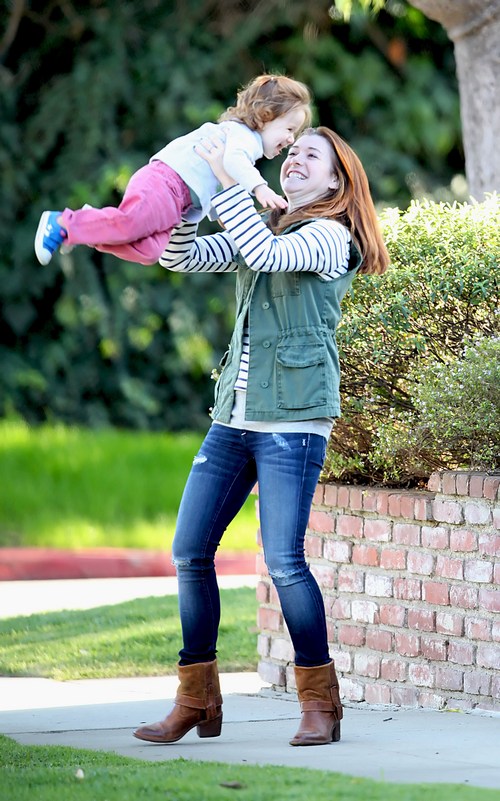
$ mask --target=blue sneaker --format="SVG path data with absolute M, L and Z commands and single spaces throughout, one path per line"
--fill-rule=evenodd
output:
M 39 261 L 43 265 L 47 265 L 50 261 L 54 253 L 61 245 L 67 236 L 67 232 L 58 224 L 57 219 L 62 212 L 56 211 L 46 211 L 42 213 L 35 237 L 35 253 Z

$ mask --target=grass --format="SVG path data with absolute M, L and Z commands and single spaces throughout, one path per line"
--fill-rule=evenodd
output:
M 181 634 L 176 595 L 138 599 L 124 603 L 83 610 L 38 614 L 0 620 L 0 676 L 32 676 L 64 680 L 134 676 L 175 675 L 181 641 Z M 255 590 L 251 588 L 221 590 L 221 621 L 218 645 L 218 661 L 220 672 L 255 671 L 257 666 L 257 604 Z
M 0 424 L 0 546 L 27 546 L 67 548 L 125 547 L 170 550 L 180 498 L 193 459 L 203 438 L 201 433 L 159 433 L 110 430 L 93 431 L 57 424 L 33 428 L 21 421 L 2 420 Z M 257 551 L 255 500 L 251 496 L 238 516 L 228 528 L 221 543 L 221 551 Z
M 107 753 L 52 746 L 22 746 L 0 735 L 0 780 L 3 801 L 52 801 L 63 798 L 67 801 L 136 801 L 143 798 L 154 801 L 219 801 L 236 797 L 240 801 L 303 801 L 312 797 L 317 801 L 438 801 L 499 801 L 498 791 L 460 785 L 438 784 L 417 785 L 395 784 L 359 778 L 331 772 L 286 767 L 235 765 L 191 761 L 178 759 L 161 762 L 146 762 Z M 75 775 L 78 770 L 84 773 L 80 780 Z

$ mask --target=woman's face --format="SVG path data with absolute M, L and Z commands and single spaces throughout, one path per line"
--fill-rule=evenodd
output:
M 319 199 L 338 187 L 338 180 L 334 166 L 334 152 L 332 146 L 323 136 L 316 134 L 304 134 L 291 146 L 281 168 L 280 179 L 282 188 L 289 201 L 289 210 L 300 207 Z

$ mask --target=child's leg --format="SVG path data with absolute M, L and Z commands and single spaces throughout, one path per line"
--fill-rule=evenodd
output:
M 162 162 L 154 161 L 138 170 L 131 178 L 119 207 L 90 208 L 74 211 L 67 209 L 61 214 L 62 226 L 68 231 L 67 245 L 83 244 L 94 246 L 128 260 L 151 264 L 157 261 L 168 241 L 172 228 L 180 223 L 182 214 L 191 204 L 188 187 L 173 170 Z

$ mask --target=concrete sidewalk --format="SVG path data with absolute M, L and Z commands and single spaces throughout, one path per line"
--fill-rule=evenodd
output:
M 221 684 L 224 700 L 224 724 L 220 738 L 199 739 L 194 729 L 177 743 L 164 746 L 145 743 L 132 737 L 132 730 L 142 723 L 158 720 L 168 712 L 177 687 L 176 677 L 92 680 L 63 682 L 31 678 L 0 678 L 0 731 L 23 744 L 65 745 L 81 748 L 108 751 L 150 761 L 159 761 L 179 758 L 245 764 L 267 764 L 335 771 L 356 776 L 403 783 L 431 782 L 468 784 L 479 787 L 500 788 L 500 716 L 379 707 L 353 703 L 345 707 L 341 742 L 320 747 L 294 748 L 287 744 L 299 724 L 299 706 L 294 698 L 273 692 L 255 673 L 221 675 Z M 175 583 L 169 579 L 129 580 L 127 588 L 99 579 L 90 592 L 89 580 L 80 580 L 68 595 L 69 582 L 35 582 L 44 586 L 36 589 L 33 582 L 17 582 L 0 585 L 0 609 L 9 595 L 10 615 L 16 614 L 14 598 L 17 593 L 19 614 L 26 614 L 28 597 L 32 607 L 81 608 L 100 605 L 104 597 L 108 603 L 121 601 L 138 593 L 152 595 L 175 591 Z M 256 582 L 256 577 L 245 576 L 243 580 Z M 239 578 L 232 577 L 232 586 L 238 585 Z

